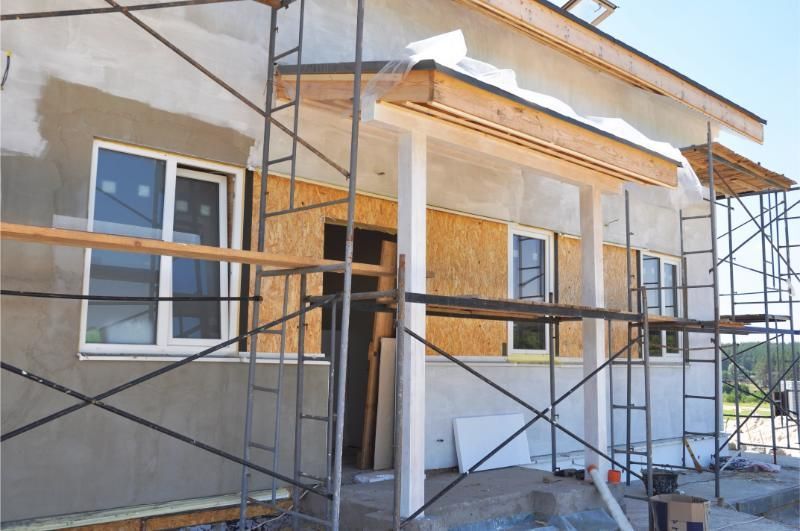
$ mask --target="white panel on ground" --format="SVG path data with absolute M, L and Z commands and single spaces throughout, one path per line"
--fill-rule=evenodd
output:
M 376 429 L 374 451 L 374 470 L 381 470 L 393 468 L 394 407 L 395 403 L 395 362 L 396 342 L 395 338 L 381 338 L 381 344 L 379 362 L 378 395 L 376 421 Z
M 524 419 L 521 413 L 454 418 L 454 431 L 457 457 L 460 472 L 464 473 L 502 442 L 524 425 Z M 487 470 L 531 463 L 527 433 L 522 432 L 504 447 L 479 467 L 475 471 Z

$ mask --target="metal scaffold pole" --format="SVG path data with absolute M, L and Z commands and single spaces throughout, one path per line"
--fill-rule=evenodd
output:
M 347 373 L 349 328 L 350 322 L 354 228 L 355 202 L 357 176 L 358 148 L 361 102 L 362 54 L 364 24 L 364 0 L 357 0 L 355 57 L 353 85 L 352 120 L 349 168 L 348 204 L 347 215 L 344 280 L 341 314 L 340 347 L 338 355 L 337 366 L 338 374 L 336 394 L 335 437 L 335 449 L 332 482 L 333 499 L 331 523 L 334 530 L 338 530 L 341 506 L 342 450 L 344 426 L 346 379 Z
M 720 498 L 720 451 L 719 436 L 721 429 L 721 369 L 720 346 L 720 321 L 717 246 L 716 211 L 716 193 L 714 175 L 714 160 L 711 127 L 711 123 L 707 121 L 708 169 L 710 222 L 711 244 L 711 270 L 713 290 L 713 319 L 714 333 L 713 337 L 714 359 L 714 448 L 715 497 Z

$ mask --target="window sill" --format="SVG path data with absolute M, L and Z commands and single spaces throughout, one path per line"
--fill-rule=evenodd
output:
M 77 356 L 80 361 L 130 361 L 153 362 L 177 362 L 196 353 L 194 352 L 183 354 L 165 354 L 161 353 L 145 354 L 96 353 L 83 353 L 79 352 Z M 223 355 L 209 355 L 198 359 L 192 362 L 206 363 L 210 362 L 225 363 L 249 363 L 249 352 L 240 352 L 235 354 Z M 264 364 L 278 364 L 280 360 L 278 353 L 258 353 L 255 363 Z M 329 361 L 325 359 L 322 353 L 306 353 L 307 357 L 319 358 L 312 360 L 306 360 L 305 365 L 329 365 Z M 297 353 L 286 353 L 284 360 L 284 364 L 297 365 Z

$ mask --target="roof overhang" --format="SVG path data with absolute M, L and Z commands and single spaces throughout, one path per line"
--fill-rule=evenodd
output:
M 763 167 L 759 164 L 739 154 L 719 143 L 712 143 L 711 155 L 713 160 L 713 168 L 715 179 L 715 188 L 717 197 L 725 197 L 738 196 L 762 192 L 788 190 L 796 184 L 793 180 Z M 681 150 L 683 154 L 690 163 L 704 186 L 709 186 L 709 153 L 708 144 L 685 147 Z
M 602 130 L 523 99 L 517 96 L 431 61 L 424 61 L 378 97 L 381 103 L 397 106 L 431 120 L 446 123 L 572 163 L 577 168 L 582 168 L 617 179 L 671 187 L 677 186 L 677 169 L 679 162 Z M 311 100 L 346 109 L 352 97 L 352 63 L 302 66 L 300 95 L 304 99 Z M 295 81 L 294 68 L 281 67 L 279 74 L 279 95 L 288 98 L 293 97 Z M 365 87 L 385 63 L 373 62 L 364 64 L 363 82 Z
M 669 67 L 609 35 L 565 10 L 545 0 L 455 0 L 461 3 L 479 10 L 525 33 L 535 39 L 568 55 L 636 86 L 671 98 L 682 103 L 733 130 L 759 143 L 763 143 L 766 120 L 749 111 Z

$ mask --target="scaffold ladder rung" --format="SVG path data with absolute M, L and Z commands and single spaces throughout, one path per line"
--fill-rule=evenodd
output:
M 285 109 L 293 106 L 296 104 L 296 100 L 289 100 L 288 102 L 277 106 L 272 108 L 272 112 L 275 113 Z
M 273 446 L 266 445 L 258 442 L 250 441 L 249 444 L 250 447 L 258 449 L 269 452 L 274 452 L 275 450 Z
M 274 60 L 275 61 L 279 61 L 279 60 L 299 51 L 300 47 L 301 46 L 296 46 L 279 53 L 275 55 Z

